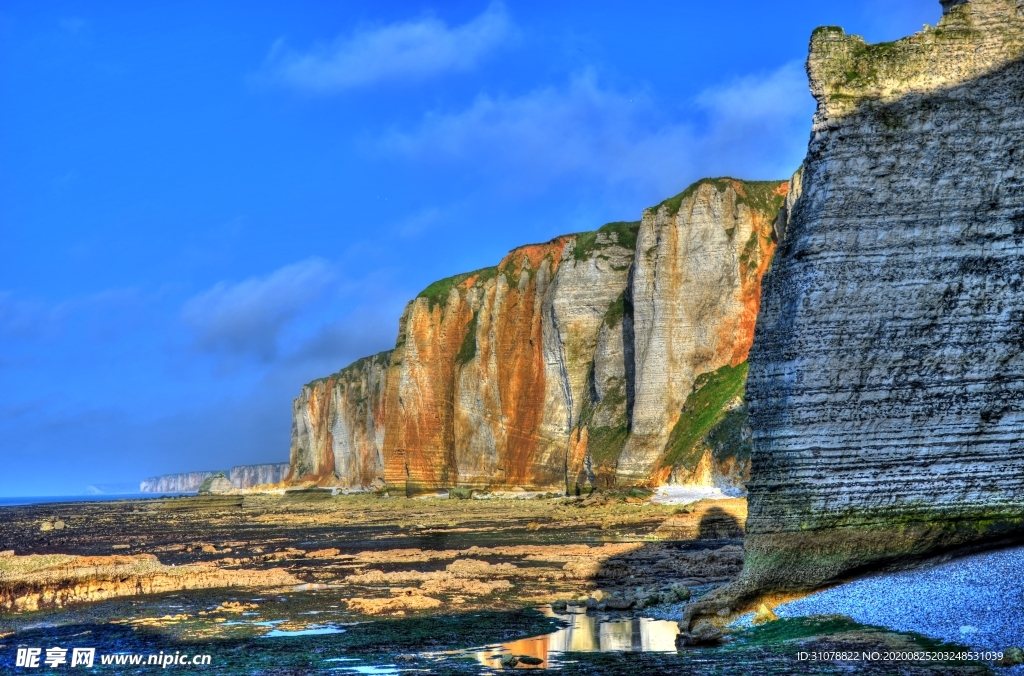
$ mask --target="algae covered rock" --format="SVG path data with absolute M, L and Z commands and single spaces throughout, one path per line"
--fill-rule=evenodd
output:
M 699 646 L 716 645 L 722 642 L 725 637 L 724 632 L 718 627 L 706 620 L 702 620 L 695 625 L 689 632 L 682 632 L 677 637 L 677 644 L 681 646 Z
M 198 488 L 199 495 L 222 493 L 228 492 L 234 489 L 233 485 L 230 481 L 225 473 L 221 472 L 206 478 Z
M 1011 647 L 1004 650 L 1002 658 L 995 663 L 999 666 L 1015 666 L 1024 664 L 1024 651 L 1019 647 Z

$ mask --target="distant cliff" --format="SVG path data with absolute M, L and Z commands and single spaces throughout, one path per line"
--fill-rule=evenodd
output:
M 948 549 L 994 543 L 1024 535 L 1024 177 L 1024 6 L 1014 0 L 945 1 L 946 13 L 939 24 L 898 42 L 871 45 L 834 27 L 818 29 L 812 36 L 808 70 L 818 106 L 802 178 L 802 193 L 786 225 L 785 238 L 764 283 L 763 306 L 751 355 L 747 392 L 754 446 L 743 584 L 760 592 L 808 589 L 859 571 Z
M 270 463 L 238 466 L 232 467 L 227 476 L 235 488 L 250 488 L 258 485 L 275 484 L 282 482 L 286 477 L 290 467 L 289 463 Z
M 290 468 L 289 462 L 261 464 L 235 466 L 228 472 L 217 470 L 171 474 L 148 478 L 141 482 L 139 490 L 144 493 L 185 493 L 198 491 L 205 480 L 223 472 L 235 488 L 248 488 L 263 484 L 276 484 L 284 481 Z
M 219 472 L 219 469 L 209 471 L 199 471 L 165 475 L 148 478 L 141 482 L 139 490 L 143 493 L 185 493 L 197 491 L 203 481 Z
M 570 235 L 513 250 L 496 266 L 434 282 L 405 308 L 394 350 L 358 361 L 338 373 L 305 386 L 293 407 L 290 481 L 356 488 L 387 487 L 411 494 L 447 487 L 578 490 L 621 483 L 698 483 L 740 490 L 747 473 L 750 437 L 742 396 L 746 364 L 760 299 L 760 281 L 774 250 L 773 225 L 788 192 L 788 182 L 700 181 L 679 195 L 645 211 L 641 221 L 613 223 L 592 232 Z

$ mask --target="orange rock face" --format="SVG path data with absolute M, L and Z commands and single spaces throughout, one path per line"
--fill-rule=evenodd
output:
M 293 403 L 293 421 L 290 463 L 291 469 L 285 480 L 292 483 L 313 481 L 318 485 L 347 488 L 382 487 L 384 466 L 382 448 L 386 410 L 384 379 L 391 355 L 390 351 L 356 361 L 335 375 L 307 384 Z
M 294 405 L 291 482 L 308 481 L 351 488 L 376 486 L 411 495 L 456 486 L 479 489 L 580 490 L 623 483 L 658 483 L 672 477 L 697 476 L 664 465 L 669 438 L 699 375 L 743 362 L 750 348 L 760 300 L 760 282 L 773 254 L 772 224 L 789 185 L 717 179 L 701 182 L 646 213 L 642 222 L 609 224 L 594 232 L 568 235 L 513 250 L 497 266 L 436 281 L 405 307 L 395 350 L 356 363 L 336 375 L 307 385 Z M 746 464 L 707 459 L 700 477 L 745 470 Z
M 404 485 L 409 494 L 456 484 L 481 488 L 516 486 L 532 488 L 558 488 L 564 485 L 564 440 L 545 431 L 544 406 L 549 385 L 545 366 L 543 313 L 545 297 L 572 237 L 562 237 L 545 244 L 522 247 L 511 252 L 497 267 L 433 285 L 407 307 L 402 323 L 404 338 L 396 349 L 388 379 L 388 400 L 394 402 L 385 435 L 386 479 L 390 485 Z
M 773 223 L 788 194 L 788 182 L 744 182 L 731 179 L 717 179 L 697 183 L 681 195 L 645 212 L 638 239 L 632 286 L 635 329 L 636 396 L 631 417 L 631 432 L 617 466 L 617 476 L 633 482 L 647 482 L 657 470 L 667 450 L 669 438 L 699 375 L 744 362 L 751 346 L 760 302 L 760 282 L 774 252 Z

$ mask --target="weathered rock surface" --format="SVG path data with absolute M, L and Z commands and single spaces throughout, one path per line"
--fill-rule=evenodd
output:
M 699 375 L 742 364 L 748 356 L 760 303 L 761 280 L 774 252 L 772 224 L 787 194 L 788 184 L 722 180 L 699 182 L 685 193 L 646 212 L 639 235 L 631 291 L 635 339 L 635 395 L 631 433 L 618 464 L 618 477 L 643 482 L 661 467 L 672 467 L 663 461 L 670 438 Z
M 384 463 L 382 454 L 385 414 L 384 379 L 391 352 L 382 353 L 358 360 L 336 374 L 305 385 L 299 397 L 294 400 L 290 458 L 290 470 L 285 479 L 293 482 L 313 480 L 320 485 L 355 489 L 382 484 Z
M 250 570 L 226 570 L 213 565 L 200 563 L 180 566 L 167 566 L 160 563 L 156 556 L 149 554 L 131 556 L 15 555 L 6 552 L 0 555 L 0 609 L 7 611 L 30 611 L 110 598 L 181 590 L 239 586 L 250 587 L 296 585 L 302 582 L 282 569 Z
M 354 488 L 384 485 L 411 494 L 449 487 L 575 490 L 618 483 L 663 482 L 718 484 L 740 491 L 748 469 L 749 433 L 742 398 L 745 363 L 759 303 L 761 278 L 774 250 L 772 225 L 789 189 L 786 183 L 717 179 L 698 182 L 681 194 L 645 212 L 642 222 L 609 224 L 596 231 L 559 237 L 549 242 L 515 249 L 497 266 L 434 282 L 405 308 L 395 350 L 357 362 L 337 375 L 307 385 L 294 403 L 291 482 L 311 481 Z
M 560 237 L 547 243 L 514 249 L 497 267 L 435 283 L 407 308 L 389 379 L 389 400 L 401 403 L 390 411 L 385 437 L 388 482 L 414 491 L 449 485 L 483 488 L 509 486 L 564 490 L 566 483 L 566 456 L 571 432 L 579 418 L 588 389 L 588 374 L 597 346 L 600 330 L 610 306 L 625 292 L 637 224 L 617 223 L 590 234 Z
M 240 489 L 251 488 L 255 486 L 281 483 L 287 475 L 291 465 L 285 461 L 284 463 L 268 463 L 236 466 L 231 468 L 227 476 L 234 487 Z
M 898 42 L 872 45 L 837 28 L 820 28 L 812 36 L 808 70 L 818 106 L 802 178 L 802 195 L 792 207 L 772 269 L 765 278 L 762 310 L 751 355 L 747 395 L 754 446 L 749 494 L 744 588 L 763 592 L 808 589 L 863 569 L 961 546 L 995 542 L 1024 533 L 1024 190 L 1021 155 L 1024 150 L 1024 13 L 1016 0 L 948 1 L 941 23 Z

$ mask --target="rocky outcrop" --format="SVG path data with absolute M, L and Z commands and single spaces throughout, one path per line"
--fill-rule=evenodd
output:
M 818 106 L 802 178 L 802 195 L 790 210 L 784 240 L 765 279 L 762 310 L 751 355 L 747 397 L 754 436 L 743 589 L 764 591 L 806 590 L 852 573 L 952 548 L 989 544 L 1024 534 L 1024 224 L 1024 189 L 1021 156 L 1024 146 L 1024 11 L 1016 0 L 944 1 L 946 12 L 939 24 L 898 42 L 872 45 L 835 27 L 818 29 L 812 36 L 808 70 Z
M 202 471 L 171 474 L 153 477 L 143 480 L 140 484 L 139 491 L 143 493 L 185 493 L 196 492 L 205 480 L 219 473 L 219 469 L 209 471 Z
M 282 482 L 288 474 L 290 463 L 269 463 L 248 465 L 233 466 L 227 476 L 234 487 L 240 489 L 250 488 L 261 485 L 277 484 Z
M 308 481 L 350 489 L 382 485 L 384 464 L 382 452 L 386 408 L 384 378 L 391 356 L 389 351 L 358 360 L 336 374 L 312 382 L 304 386 L 300 395 L 293 403 L 290 468 L 285 479 L 292 482 Z
M 760 281 L 773 253 L 772 225 L 787 195 L 787 183 L 716 179 L 697 182 L 681 194 L 645 212 L 641 222 L 623 222 L 511 251 L 499 265 L 434 282 L 405 308 L 394 351 L 357 362 L 337 375 L 307 385 L 294 403 L 291 481 L 357 487 L 382 486 L 410 494 L 455 486 L 482 489 L 580 490 L 623 483 L 699 483 L 741 490 L 748 469 L 749 433 L 742 398 L 745 365 L 760 297 Z
M 228 587 L 274 587 L 298 585 L 302 582 L 283 569 L 243 570 L 222 568 L 213 563 L 200 563 L 176 566 L 168 566 L 160 563 L 156 556 L 149 554 L 125 556 L 28 555 L 19 557 L 7 550 L 0 553 L 0 610 L 17 612 L 32 611 L 112 598 L 183 590 Z

